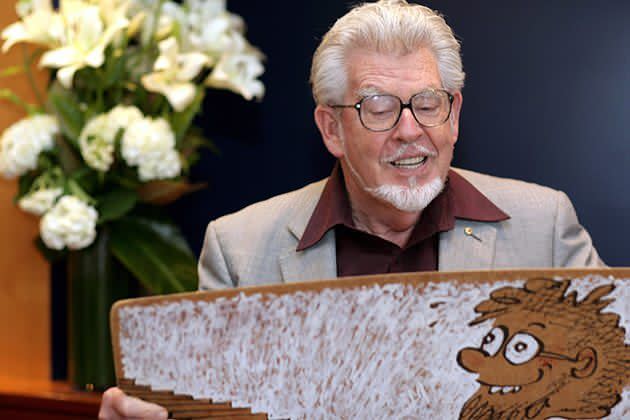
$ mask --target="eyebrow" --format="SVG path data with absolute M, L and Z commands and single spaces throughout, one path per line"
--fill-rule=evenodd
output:
M 359 88 L 356 93 L 358 97 L 365 97 L 375 95 L 382 95 L 386 94 L 384 91 L 376 87 L 372 86 L 367 86 L 365 87 Z
M 536 326 L 543 329 L 547 329 L 546 328 L 545 324 L 536 322 L 534 322 L 529 324 L 527 325 L 529 326 Z

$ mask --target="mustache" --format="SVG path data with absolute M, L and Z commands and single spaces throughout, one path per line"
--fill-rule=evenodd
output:
M 437 153 L 421 144 L 417 143 L 404 143 L 396 150 L 390 155 L 383 157 L 381 160 L 382 163 L 386 163 L 394 161 L 400 158 L 409 152 L 414 153 L 422 154 L 431 157 L 436 157 Z

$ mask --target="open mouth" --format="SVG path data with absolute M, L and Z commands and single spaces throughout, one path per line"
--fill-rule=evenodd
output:
M 427 156 L 419 156 L 391 161 L 389 163 L 396 168 L 413 169 L 417 168 L 424 164 L 427 160 Z
M 542 378 L 544 374 L 542 369 L 538 369 L 538 377 L 534 380 L 530 382 L 520 385 L 499 385 L 491 384 L 478 380 L 477 381 L 482 385 L 488 387 L 489 394 L 495 394 L 499 393 L 504 395 L 507 394 L 516 393 L 518 392 L 523 388 L 521 387 L 539 382 Z

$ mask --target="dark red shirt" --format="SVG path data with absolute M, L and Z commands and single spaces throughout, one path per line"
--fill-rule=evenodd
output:
M 317 205 L 298 244 L 297 251 L 305 250 L 320 241 L 327 231 L 335 228 L 337 268 L 337 276 L 344 276 L 422 271 L 433 271 L 438 269 L 439 234 L 453 229 L 456 219 L 489 222 L 497 222 L 508 219 L 507 215 L 460 175 L 450 169 L 444 190 L 424 209 L 405 246 L 401 247 L 385 239 L 357 229 L 353 223 L 351 207 L 344 182 L 341 167 L 337 164 L 327 182 Z

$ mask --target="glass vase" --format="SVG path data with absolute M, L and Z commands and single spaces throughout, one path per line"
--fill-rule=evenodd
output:
M 69 350 L 68 359 L 69 379 L 75 388 L 85 390 L 103 390 L 116 384 L 113 362 L 109 318 L 110 308 L 114 302 L 131 296 L 133 277 L 112 255 L 109 245 L 110 234 L 106 228 L 102 228 L 93 244 L 87 248 L 69 253 L 67 267 L 69 298 L 68 310 L 69 330 Z

